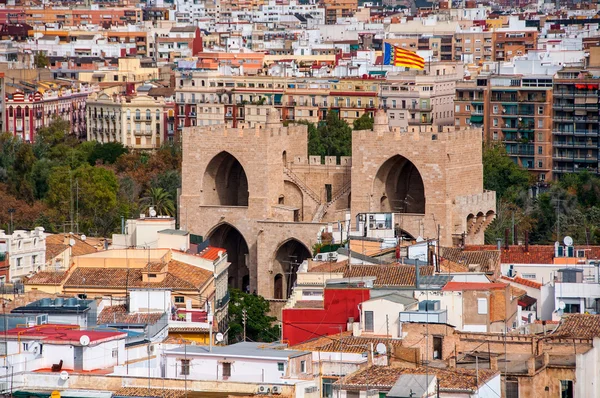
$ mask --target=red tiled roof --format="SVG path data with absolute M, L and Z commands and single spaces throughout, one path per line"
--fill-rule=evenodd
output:
M 144 282 L 142 279 L 142 273 L 146 272 L 146 268 L 103 268 L 81 267 L 76 269 L 70 276 L 65 283 L 65 288 L 74 287 L 85 287 L 121 288 L 130 287 L 175 288 L 185 290 L 196 290 L 203 286 L 214 274 L 211 272 L 179 261 L 171 260 L 168 264 L 168 271 L 162 281 L 152 282 Z
M 375 277 L 374 286 L 414 286 L 416 281 L 416 268 L 413 266 L 393 264 L 385 265 L 353 265 L 345 270 L 343 278 L 370 277 Z M 420 276 L 426 276 L 433 275 L 433 266 L 422 266 L 420 269 Z
M 61 272 L 45 271 L 40 271 L 33 275 L 25 281 L 25 285 L 60 285 L 66 278 L 69 273 L 65 271 Z
M 554 245 L 530 245 L 528 251 L 525 251 L 525 245 L 511 245 L 507 251 L 503 246 L 500 252 L 500 260 L 502 264 L 552 264 L 554 255 Z M 497 247 L 493 245 L 476 245 L 471 246 L 466 246 L 464 250 L 466 251 L 483 250 L 497 250 Z
M 221 252 L 225 253 L 226 251 L 225 249 L 217 247 L 213 247 L 209 246 L 200 253 L 200 257 L 204 258 L 208 260 L 213 261 L 219 258 L 219 253 Z
M 600 315 L 584 314 L 571 314 L 563 316 L 559 325 L 555 330 L 550 337 L 564 337 L 586 339 L 591 339 L 595 337 L 600 337 Z
M 39 339 L 45 342 L 52 342 L 60 344 L 71 344 L 80 345 L 80 339 L 84 334 L 90 338 L 90 343 L 99 343 L 105 341 L 126 337 L 126 333 L 110 331 L 82 330 L 78 325 L 61 325 L 47 324 L 26 328 L 18 328 L 7 330 L 5 334 L 11 337 L 18 337 L 21 339 Z
M 481 272 L 494 273 L 500 264 L 500 253 L 496 250 L 463 250 L 459 248 L 451 247 L 440 247 L 441 251 L 440 255 L 442 259 L 456 264 L 465 266 L 467 270 L 469 265 L 478 265 Z
M 139 397 L 144 397 L 171 398 L 182 398 L 187 396 L 189 394 L 184 390 L 168 389 L 164 389 L 150 388 L 152 389 L 137 387 L 122 387 L 114 393 L 114 396 Z
M 114 306 L 108 306 L 103 309 L 98 317 L 97 323 L 100 324 L 121 323 L 130 324 L 150 324 L 152 325 L 158 322 L 163 315 L 163 313 L 147 313 L 143 312 L 137 313 L 128 313 L 125 305 L 118 305 Z
M 309 267 L 308 272 L 322 272 L 326 273 L 331 272 L 331 273 L 340 272 L 345 272 L 348 264 L 348 260 L 337 262 L 323 262 L 319 263 L 309 260 Z
M 537 289 L 541 289 L 542 285 L 542 284 L 533 280 L 531 280 L 519 277 L 510 278 L 506 276 L 502 276 L 501 279 L 516 283 L 524 286 L 531 287 Z
M 507 287 L 507 284 L 501 283 L 494 283 L 472 282 L 448 282 L 442 289 L 442 291 L 454 291 L 477 290 L 481 290 L 504 289 Z
M 407 368 L 384 366 L 371 366 L 359 370 L 343 379 L 334 383 L 337 384 L 343 383 L 343 387 L 354 390 L 368 387 L 371 388 L 377 388 L 382 391 L 390 390 L 402 374 L 433 374 L 438 378 L 440 390 L 449 390 L 454 391 L 458 390 L 469 391 L 486 383 L 500 372 L 487 369 L 481 369 L 477 372 L 472 369 L 445 369 L 430 367 Z

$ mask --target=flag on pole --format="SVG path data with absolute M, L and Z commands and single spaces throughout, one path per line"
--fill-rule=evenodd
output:
M 425 61 L 423 57 L 420 56 L 414 52 L 400 48 L 389 43 L 384 43 L 384 64 L 386 65 L 401 66 L 410 68 L 414 68 L 423 70 L 425 65 Z

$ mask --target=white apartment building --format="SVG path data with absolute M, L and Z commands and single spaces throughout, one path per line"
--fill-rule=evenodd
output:
M 164 99 L 151 97 L 146 95 L 110 95 L 106 92 L 102 92 L 88 96 L 87 109 L 88 118 L 87 129 L 87 141 L 110 142 L 120 142 L 126 147 L 138 149 L 152 149 L 159 148 L 163 143 L 164 139 L 166 111 Z
M 7 235 L 4 230 L 0 230 L 0 257 L 8 258 L 8 273 L 4 275 L 0 275 L 0 281 L 4 282 L 13 281 L 17 281 L 40 270 L 45 266 L 46 244 L 46 237 L 43 227 L 37 227 L 32 231 L 18 230 L 14 231 L 11 235 Z

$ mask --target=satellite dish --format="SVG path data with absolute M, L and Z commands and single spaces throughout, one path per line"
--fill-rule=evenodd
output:
M 218 333 L 217 332 L 216 337 L 217 342 L 222 342 L 224 339 L 224 335 L 222 333 Z
M 62 371 L 60 374 L 60 379 L 64 381 L 66 381 L 69 377 L 69 375 L 67 371 Z
M 150 209 L 149 213 L 150 217 L 156 217 L 157 213 L 155 209 L 154 211 L 153 207 L 152 209 Z
M 69 245 L 72 246 L 74 246 L 76 242 L 75 241 L 75 240 L 71 238 L 69 241 Z
M 82 346 L 86 346 L 89 345 L 90 341 L 90 337 L 86 335 L 82 335 L 80 338 L 80 343 Z
M 563 301 L 559 301 L 559 302 L 558 306 L 560 310 L 564 310 L 566 306 L 566 305 Z
M 82 234 L 80 238 L 82 241 L 85 241 L 87 237 L 85 236 L 87 235 Z
M 387 353 L 387 349 L 384 343 L 378 343 L 376 347 L 376 349 L 377 353 L 381 354 L 385 354 Z
M 573 241 L 572 237 L 568 236 L 565 236 L 563 242 L 566 246 L 571 246 L 573 245 Z

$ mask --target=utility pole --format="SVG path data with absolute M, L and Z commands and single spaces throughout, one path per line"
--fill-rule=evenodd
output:
M 242 310 L 242 314 L 243 332 L 243 340 L 245 343 L 246 339 L 246 330 L 247 316 L 247 312 L 245 308 Z
M 560 205 L 563 200 L 557 199 L 556 200 L 556 210 L 557 224 L 556 241 L 559 241 L 560 239 Z
M 10 215 L 10 222 L 9 235 L 13 233 L 14 229 L 13 218 L 13 214 L 15 213 L 16 209 L 12 208 L 10 208 L 9 207 L 8 212 Z

